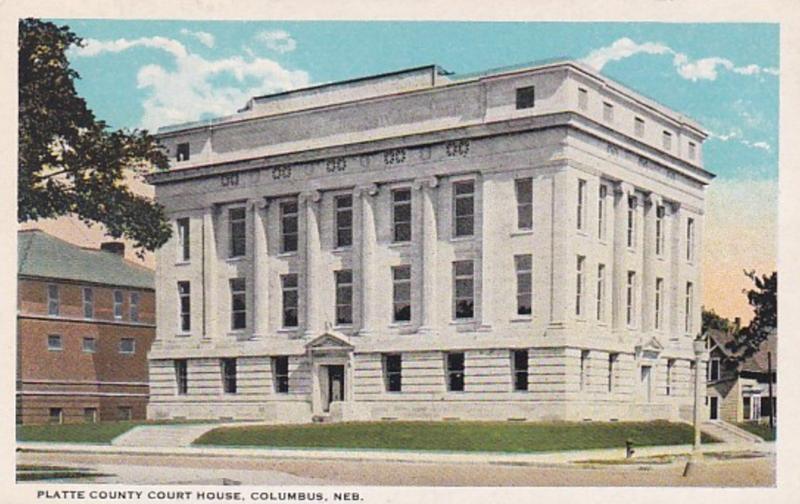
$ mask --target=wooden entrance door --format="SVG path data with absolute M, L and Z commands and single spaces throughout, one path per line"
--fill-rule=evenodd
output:
M 330 410 L 330 403 L 344 400 L 344 382 L 345 378 L 344 367 L 343 365 L 327 365 L 328 381 L 327 399 L 324 403 L 326 412 Z

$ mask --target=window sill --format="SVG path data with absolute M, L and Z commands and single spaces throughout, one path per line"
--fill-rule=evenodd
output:
M 510 319 L 511 324 L 512 323 L 521 323 L 530 322 L 534 321 L 532 316 L 520 316 L 515 318 Z
M 341 254 L 352 253 L 353 251 L 353 247 L 351 246 L 348 246 L 344 247 L 338 247 L 331 250 L 331 253 L 336 254 Z
M 177 338 L 186 338 L 191 336 L 191 332 L 179 332 L 181 333 L 176 333 L 175 336 Z
M 578 229 L 577 231 L 576 229 L 576 234 L 583 237 L 587 238 L 591 237 L 590 236 L 588 232 L 584 230 Z
M 450 242 L 467 242 L 472 241 L 476 239 L 476 236 L 473 234 L 474 235 L 453 237 L 450 238 Z
M 290 251 L 288 252 L 281 252 L 276 255 L 276 257 L 281 258 L 283 258 L 294 257 L 298 255 L 298 251 Z
M 389 249 L 390 248 L 406 248 L 411 246 L 412 245 L 412 241 L 404 241 L 400 242 L 392 242 L 388 244 Z
M 449 322 L 449 325 L 454 326 L 461 326 L 472 325 L 477 323 L 476 319 L 472 318 L 466 319 L 459 319 L 453 320 Z
M 235 263 L 242 262 L 247 260 L 247 256 L 238 256 L 234 257 L 229 257 L 224 260 L 228 263 Z
M 300 330 L 299 326 L 297 327 L 283 327 L 276 330 L 277 333 L 286 334 L 291 334 L 296 333 Z
M 389 324 L 388 328 L 399 329 L 406 329 L 412 327 L 412 325 L 411 321 L 397 321 Z
M 511 237 L 520 236 L 526 236 L 533 235 L 534 233 L 533 229 L 518 229 L 509 233 Z
M 351 323 L 349 324 L 341 324 L 333 325 L 332 328 L 335 331 L 352 331 L 353 329 L 353 324 Z

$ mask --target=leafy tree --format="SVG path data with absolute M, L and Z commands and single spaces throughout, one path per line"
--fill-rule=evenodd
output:
M 777 330 L 777 272 L 767 275 L 757 276 L 754 270 L 744 272 L 754 282 L 754 288 L 745 290 L 749 304 L 754 308 L 754 316 L 748 326 L 744 328 L 735 335 L 731 347 L 737 354 L 739 361 L 747 359 L 758 351 L 761 345 L 773 331 Z
M 142 174 L 153 169 L 168 169 L 168 159 L 156 139 L 145 130 L 110 130 L 104 122 L 96 119 L 84 100 L 75 92 L 74 81 L 80 76 L 69 65 L 65 52 L 72 45 L 81 45 L 83 41 L 66 27 L 30 18 L 19 21 L 19 72 L 18 221 L 23 222 L 74 214 L 86 224 L 102 223 L 112 238 L 124 237 L 133 241 L 138 255 L 157 249 L 169 239 L 171 232 L 162 207 L 148 198 L 130 191 L 125 182 L 126 173 Z
M 712 309 L 707 310 L 703 307 L 702 314 L 702 334 L 705 334 L 710 328 L 727 332 L 734 329 L 734 325 L 730 320 L 719 315 Z

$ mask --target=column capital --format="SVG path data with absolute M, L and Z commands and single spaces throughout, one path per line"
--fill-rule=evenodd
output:
M 251 199 L 249 202 L 251 206 L 254 211 L 265 210 L 269 208 L 271 200 L 270 197 L 264 196 Z
M 321 199 L 321 192 L 315 189 L 314 190 L 310 190 L 299 193 L 299 201 L 302 203 L 318 203 Z
M 674 214 L 679 212 L 681 208 L 681 202 L 675 201 L 674 201 L 670 203 L 671 207 L 671 213 Z
M 652 192 L 645 195 L 644 202 L 648 205 L 658 206 L 662 205 L 663 201 L 662 196 Z
M 615 185 L 614 190 L 614 194 L 622 196 L 629 196 L 633 195 L 635 190 L 633 186 L 629 183 L 620 181 Z
M 356 197 L 369 197 L 376 196 L 379 192 L 379 187 L 376 183 L 365 184 L 367 185 L 356 186 L 353 190 L 353 195 Z
M 418 178 L 413 181 L 413 188 L 417 190 L 423 189 L 425 187 L 432 189 L 437 187 L 439 183 L 438 176 L 429 176 L 425 177 Z

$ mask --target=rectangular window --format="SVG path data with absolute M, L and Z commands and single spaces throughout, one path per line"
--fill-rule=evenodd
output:
M 183 161 L 188 161 L 190 158 L 190 143 L 178 143 L 176 150 L 176 161 L 180 162 Z
M 59 424 L 63 423 L 63 412 L 62 408 L 49 408 L 49 417 L 48 422 L 52 424 Z
M 129 406 L 119 406 L 117 409 L 117 419 L 120 421 L 130 421 L 132 418 L 132 408 Z
M 393 289 L 393 322 L 410 322 L 412 310 L 411 307 L 411 265 L 400 266 L 392 267 Z
M 613 122 L 614 118 L 614 108 L 612 104 L 604 101 L 603 106 L 603 117 L 604 121 L 609 122 Z
M 298 326 L 298 278 L 297 274 L 281 275 L 282 289 L 282 325 L 286 328 L 293 328 Z
M 693 330 L 693 322 L 692 324 L 693 316 L 693 285 L 691 282 L 687 282 L 686 286 L 685 299 L 685 331 L 687 334 L 691 334 Z
M 335 215 L 335 246 L 339 248 L 352 246 L 353 234 L 353 199 L 352 195 L 342 195 L 334 197 Z
M 672 135 L 671 133 L 667 131 L 663 131 L 662 138 L 662 140 L 663 148 L 668 151 L 671 150 L 672 144 Z
M 584 229 L 585 222 L 586 200 L 586 184 L 587 184 L 585 180 L 579 179 L 578 181 L 577 194 L 577 205 L 576 209 L 577 213 L 577 229 L 582 230 Z
M 532 314 L 532 255 L 530 254 L 514 255 L 516 276 L 517 298 L 517 314 L 528 316 Z
M 231 299 L 231 330 L 237 330 L 245 329 L 247 325 L 246 281 L 244 278 L 235 278 L 229 280 Z
M 393 242 L 409 242 L 412 238 L 412 195 L 411 190 L 407 188 L 397 189 L 392 191 L 392 208 Z
M 675 359 L 668 359 L 666 367 L 666 387 L 665 392 L 667 396 L 672 395 L 673 390 L 673 372 L 675 363 Z
M 605 269 L 605 264 L 598 264 L 596 292 L 596 317 L 598 321 L 605 321 L 605 295 L 606 290 Z
M 716 381 L 720 379 L 720 358 L 711 358 L 709 368 L 709 372 L 708 381 Z
M 233 208 L 228 211 L 229 221 L 229 256 L 231 258 L 244 256 L 246 252 L 246 212 L 245 208 Z
M 453 183 L 454 227 L 454 237 L 471 236 L 474 234 L 474 198 L 475 184 L 473 180 L 470 180 Z
M 94 308 L 93 289 L 86 287 L 82 289 L 83 299 L 83 306 L 84 318 L 88 319 L 92 319 L 94 316 Z
M 634 130 L 635 136 L 640 138 L 644 136 L 645 128 L 645 122 L 642 118 L 638 117 L 635 117 L 635 126 Z
M 663 286 L 663 278 L 656 278 L 655 290 L 654 323 L 654 328 L 659 331 L 662 327 L 663 301 L 664 297 Z
M 686 234 L 686 257 L 687 261 L 693 261 L 694 257 L 694 231 L 695 233 L 694 219 L 688 217 L 687 221 Z
M 584 282 L 584 276 L 585 256 L 577 256 L 576 271 L 576 287 L 575 310 L 576 316 L 583 316 L 583 304 Z
M 137 292 L 130 292 L 130 301 L 129 308 L 130 320 L 133 322 L 139 322 L 139 312 L 140 294 Z
M 514 391 L 528 391 L 528 350 L 512 350 L 511 354 L 512 364 L 512 369 L 514 384 Z
M 273 380 L 274 389 L 276 393 L 285 394 L 289 394 L 289 361 L 288 356 L 278 356 L 272 358 Z
M 177 220 L 178 251 L 178 261 L 189 261 L 190 257 L 190 230 L 189 225 L 190 221 L 189 218 L 181 218 Z
M 95 408 L 84 408 L 84 422 L 87 423 L 96 423 L 97 421 L 97 409 Z
M 48 350 L 53 351 L 60 351 L 63 349 L 62 344 L 62 337 L 59 335 L 48 335 L 47 342 Z
M 689 159 L 694 160 L 696 156 L 696 144 L 693 142 L 689 142 L 688 145 L 688 155 Z
M 114 319 L 119 320 L 123 319 L 123 292 L 120 290 L 114 290 L 113 293 L 113 311 Z
M 627 246 L 631 248 L 635 247 L 636 241 L 636 215 L 638 203 L 636 196 L 628 196 L 627 223 Z
M 635 312 L 635 300 L 636 278 L 636 273 L 633 271 L 627 271 L 626 296 L 626 322 L 628 327 L 633 327 L 634 325 L 636 313 Z
M 335 272 L 336 294 L 335 293 L 336 311 L 336 325 L 345 325 L 352 324 L 353 319 L 352 315 L 353 293 L 353 276 L 351 270 L 341 270 Z
M 588 106 L 588 90 L 583 88 L 578 88 L 578 105 L 579 109 L 583 110 L 587 110 Z
M 517 228 L 521 230 L 528 230 L 532 229 L 533 221 L 532 185 L 532 178 L 515 179 L 515 188 L 517 204 Z
M 280 249 L 282 253 L 296 252 L 298 248 L 298 205 L 297 201 L 285 201 L 280 204 L 281 240 L 281 245 Z
M 402 359 L 401 354 L 385 354 L 383 357 L 383 373 L 385 389 L 388 392 L 401 392 L 402 388 Z
M 131 338 L 120 338 L 118 350 L 120 354 L 131 354 L 135 353 L 135 339 Z
M 603 241 L 606 237 L 606 221 L 607 217 L 606 212 L 606 201 L 608 188 L 605 184 L 600 184 L 598 192 L 598 238 Z
M 191 315 L 190 308 L 191 304 L 190 297 L 190 284 L 187 280 L 178 282 L 179 306 L 180 332 L 186 333 L 191 330 Z
M 187 360 L 183 359 L 176 359 L 174 362 L 174 368 L 176 383 L 176 389 L 177 395 L 187 395 L 188 391 L 188 369 Z
M 466 260 L 464 261 L 455 261 L 453 264 L 453 270 L 454 286 L 453 290 L 454 306 L 454 319 L 469 319 L 474 317 L 474 273 L 472 260 Z
M 615 381 L 615 371 L 616 363 L 618 359 L 618 353 L 610 353 L 608 357 L 608 374 L 607 378 L 608 388 L 608 392 L 610 393 L 614 391 Z
M 446 353 L 447 381 L 447 391 L 464 391 L 464 352 Z
M 85 353 L 96 353 L 96 342 L 95 338 L 91 337 L 84 337 L 82 341 L 82 351 Z
M 664 225 L 665 211 L 665 207 L 662 205 L 658 205 L 656 208 L 656 254 L 660 256 L 664 254 L 665 230 Z
M 586 388 L 587 380 L 589 352 L 588 350 L 582 350 L 580 356 L 580 365 L 579 386 L 581 391 L 584 391 Z
M 525 86 L 527 87 L 516 88 L 516 109 L 525 109 L 534 107 L 535 97 L 535 86 Z
M 60 311 L 59 294 L 59 287 L 56 285 L 47 285 L 48 311 L 48 316 L 58 316 Z
M 237 394 L 237 362 L 235 358 L 224 358 L 220 360 L 221 371 L 223 386 L 223 392 L 226 394 Z

